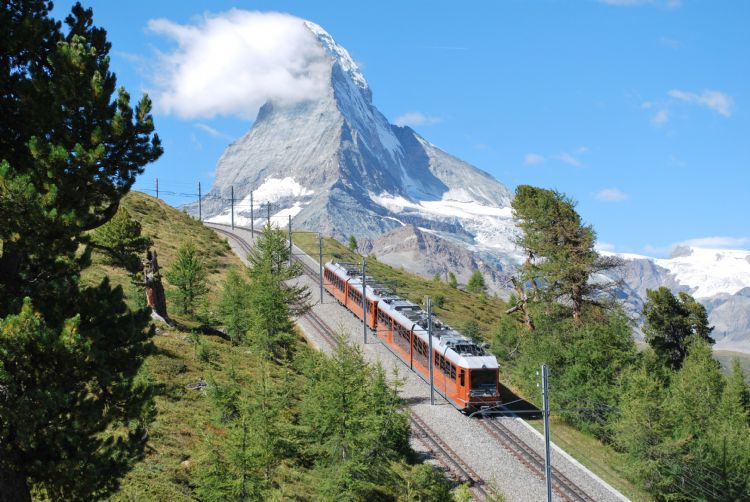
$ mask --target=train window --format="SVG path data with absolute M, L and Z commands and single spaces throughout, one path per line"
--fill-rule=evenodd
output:
M 471 373 L 471 387 L 474 389 L 481 387 L 492 386 L 496 385 L 497 381 L 497 371 L 488 369 L 484 369 L 482 370 L 473 370 Z
M 462 369 L 461 368 L 459 375 L 459 385 L 463 387 L 465 384 L 465 371 Z
M 450 367 L 451 379 L 455 381 L 456 379 L 456 369 L 455 365 L 451 364 Z

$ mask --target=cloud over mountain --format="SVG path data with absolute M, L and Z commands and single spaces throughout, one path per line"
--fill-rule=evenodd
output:
M 176 44 L 172 51 L 160 54 L 152 77 L 156 88 L 152 92 L 157 109 L 184 118 L 210 118 L 220 115 L 254 119 L 260 107 L 269 100 L 288 104 L 319 98 L 326 90 L 329 64 L 325 52 L 302 19 L 283 13 L 263 13 L 234 9 L 220 14 L 206 14 L 195 24 L 179 24 L 163 18 L 149 21 L 148 29 L 172 40 Z

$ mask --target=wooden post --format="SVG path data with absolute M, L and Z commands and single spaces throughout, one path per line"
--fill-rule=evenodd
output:
M 251 189 L 250 196 L 250 202 L 251 222 L 251 234 L 254 235 L 254 207 L 253 196 L 253 192 Z
M 159 198 L 159 187 L 158 178 L 155 178 L 156 197 L 158 200 Z
M 202 221 L 202 210 L 201 191 L 201 184 L 202 183 L 198 182 L 198 193 L 199 213 L 199 221 Z
M 289 250 L 289 264 L 291 267 L 293 258 L 292 229 L 292 218 L 291 214 L 289 215 L 288 216 L 288 228 Z
M 234 231 L 234 193 L 233 186 L 231 186 L 231 227 Z
M 429 295 L 427 298 L 428 326 L 428 333 L 429 355 L 428 366 L 429 364 L 430 401 L 431 405 L 435 405 L 434 390 L 434 366 L 433 357 L 434 359 L 433 351 L 432 328 L 432 303 L 431 298 Z
M 322 236 L 319 236 L 319 262 L 320 284 L 320 303 L 323 304 L 323 283 L 324 279 L 323 272 L 323 240 Z
M 363 322 L 363 326 L 364 344 L 367 344 L 367 329 L 366 292 L 366 260 L 364 256 L 362 258 L 362 294 Z

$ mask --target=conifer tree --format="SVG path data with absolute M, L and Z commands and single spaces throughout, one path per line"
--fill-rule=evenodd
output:
M 450 287 L 455 289 L 458 285 L 457 279 L 455 275 L 452 271 L 448 271 L 448 277 L 447 282 Z
M 206 267 L 199 255 L 197 250 L 191 242 L 185 242 L 178 249 L 176 258 L 169 270 L 165 274 L 171 285 L 176 288 L 177 303 L 182 313 L 190 315 L 194 314 L 197 301 L 208 292 Z
M 142 168 L 162 153 L 150 113 L 151 103 L 145 96 L 133 110 L 126 90 L 115 91 L 116 79 L 109 69 L 109 44 L 104 30 L 93 25 L 91 12 L 76 4 L 63 25 L 50 18 L 51 2 L 36 0 L 10 0 L 0 11 L 0 173 L 0 375 L 0 501 L 30 500 L 31 486 L 53 499 L 94 499 L 110 493 L 133 460 L 141 455 L 147 437 L 143 426 L 152 411 L 148 389 L 138 384 L 135 377 L 151 345 L 147 311 L 128 312 L 120 287 L 113 289 L 106 280 L 92 288 L 79 283 L 80 271 L 89 264 L 90 250 L 88 232 L 111 220 Z
M 248 297 L 250 313 L 250 329 L 252 336 L 252 343 L 268 356 L 279 357 L 288 357 L 294 336 L 294 331 L 291 316 L 303 315 L 309 308 L 309 299 L 310 293 L 308 287 L 291 284 L 289 280 L 298 277 L 303 272 L 299 262 L 290 262 L 288 243 L 282 231 L 266 224 L 248 256 L 249 266 L 248 273 L 251 280 Z
M 466 291 L 473 293 L 481 293 L 486 290 L 486 286 L 485 281 L 483 276 L 479 270 L 475 270 L 472 274 L 468 282 L 466 287 Z
M 249 285 L 235 269 L 231 269 L 227 275 L 218 304 L 218 308 L 220 316 L 229 336 L 233 343 L 241 343 L 245 338 L 250 327 L 249 292 Z
M 152 243 L 150 238 L 141 235 L 141 225 L 133 219 L 125 208 L 120 207 L 114 217 L 109 222 L 94 230 L 91 236 L 92 247 L 107 256 L 111 264 L 124 268 L 133 276 L 141 272 L 141 259 Z
M 354 235 L 350 235 L 348 241 L 348 249 L 352 252 L 356 252 L 356 251 L 358 247 L 358 243 L 356 238 Z
M 646 340 L 660 357 L 664 360 L 666 365 L 674 370 L 679 369 L 688 352 L 689 346 L 693 341 L 700 340 L 709 343 L 714 343 L 710 335 L 714 327 L 709 326 L 707 313 L 705 307 L 696 301 L 688 294 L 684 292 L 679 292 L 677 298 L 667 287 L 661 287 L 657 290 L 647 290 L 647 301 L 642 309 L 645 322 L 643 329 L 646 335 Z
M 558 192 L 521 184 L 516 190 L 516 195 L 512 203 L 514 218 L 522 231 L 518 243 L 527 256 L 521 275 L 521 284 L 531 284 L 535 291 L 534 298 L 539 296 L 538 286 L 543 284 L 548 301 L 564 300 L 571 303 L 573 318 L 580 321 L 584 303 L 598 303 L 597 294 L 612 288 L 611 284 L 590 281 L 591 275 L 618 267 L 620 262 L 617 258 L 600 256 L 594 249 L 596 236 L 592 226 L 583 224 L 572 200 Z

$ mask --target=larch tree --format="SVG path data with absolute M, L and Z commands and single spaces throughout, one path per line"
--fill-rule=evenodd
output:
M 466 291 L 474 293 L 483 293 L 486 289 L 486 285 L 485 280 L 483 276 L 479 270 L 475 270 L 472 274 L 466 286 Z
M 198 251 L 192 243 L 186 241 L 178 249 L 176 258 L 172 265 L 165 275 L 171 285 L 175 287 L 175 292 L 178 306 L 182 313 L 190 315 L 194 314 L 198 300 L 208 293 L 206 265 L 201 258 Z
M 109 69 L 110 44 L 103 29 L 93 26 L 92 12 L 76 4 L 65 21 L 66 27 L 50 17 L 51 2 L 36 0 L 8 0 L 0 10 L 0 164 L 0 502 L 31 500 L 31 488 L 51 499 L 94 499 L 110 493 L 135 459 L 141 457 L 147 438 L 145 426 L 153 410 L 149 389 L 135 378 L 151 345 L 147 310 L 128 311 L 121 288 L 112 288 L 106 279 L 94 287 L 83 286 L 78 278 L 88 264 L 91 251 L 88 232 L 108 222 L 116 213 L 123 198 L 145 166 L 163 153 L 151 119 L 151 102 L 145 95 L 133 109 L 125 89 L 116 90 L 116 77 Z
M 591 225 L 584 225 L 575 209 L 575 202 L 559 192 L 521 184 L 517 189 L 512 204 L 514 218 L 522 232 L 517 242 L 525 253 L 527 258 L 522 268 L 520 285 L 530 284 L 534 291 L 533 298 L 538 299 L 540 295 L 539 287 L 544 287 L 544 293 L 549 301 L 566 301 L 570 303 L 574 320 L 580 320 L 584 305 L 588 303 L 598 303 L 598 294 L 612 287 L 612 283 L 591 280 L 592 275 L 618 267 L 620 262 L 617 258 L 600 256 L 595 249 L 596 235 Z M 518 297 L 526 297 L 522 287 Z

